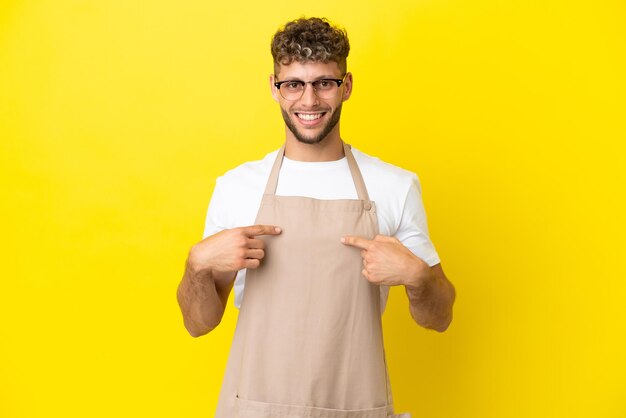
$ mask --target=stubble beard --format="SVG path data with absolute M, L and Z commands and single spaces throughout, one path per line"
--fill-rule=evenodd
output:
M 302 135 L 298 130 L 295 123 L 286 111 L 281 106 L 281 111 L 285 124 L 299 142 L 310 145 L 322 142 L 335 127 L 339 121 L 341 112 L 342 104 L 340 104 L 333 113 L 330 119 L 320 132 L 319 134 L 313 137 L 307 137 Z

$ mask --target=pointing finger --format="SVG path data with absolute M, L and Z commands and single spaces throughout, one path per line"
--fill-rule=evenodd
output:
M 250 237 L 264 235 L 277 235 L 281 233 L 281 228 L 269 225 L 251 225 L 253 226 L 243 227 L 242 230 L 246 235 Z
M 361 249 L 368 250 L 371 245 L 372 241 L 362 237 L 352 236 L 348 235 L 341 238 L 341 242 L 345 244 L 350 245 Z

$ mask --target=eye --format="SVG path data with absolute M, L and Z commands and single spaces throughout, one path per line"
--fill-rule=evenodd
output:
M 291 82 L 286 82 L 282 85 L 285 89 L 290 90 L 297 90 L 301 87 L 301 83 L 296 81 L 289 81 Z
M 315 82 L 315 88 L 318 90 L 328 90 L 333 88 L 334 86 L 334 80 L 321 79 Z

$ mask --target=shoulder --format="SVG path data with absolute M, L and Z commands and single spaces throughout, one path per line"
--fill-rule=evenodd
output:
M 265 155 L 262 159 L 245 162 L 226 172 L 221 176 L 217 178 L 217 184 L 221 189 L 236 192 L 247 189 L 261 187 L 265 182 L 277 154 L 278 150 L 275 150 Z
M 379 158 L 369 155 L 357 149 L 352 148 L 353 154 L 358 164 L 367 185 L 376 188 L 382 188 L 382 192 L 386 190 L 395 194 L 403 190 L 404 194 L 403 199 L 406 195 L 406 193 L 411 186 L 417 186 L 419 192 L 419 181 L 418 177 L 415 173 L 384 161 Z
M 209 207 L 209 212 L 207 216 L 207 225 L 205 229 L 205 236 L 209 233 L 214 233 L 216 229 L 209 225 L 218 225 L 219 229 L 224 229 L 253 224 L 262 196 L 272 164 L 278 151 L 268 153 L 263 159 L 244 163 L 226 172 L 217 179 Z

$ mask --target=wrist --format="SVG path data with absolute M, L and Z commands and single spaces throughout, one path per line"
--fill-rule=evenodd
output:
M 419 290 L 424 288 L 431 280 L 433 276 L 433 272 L 426 262 L 425 262 L 418 257 L 414 255 L 414 259 L 410 266 L 409 265 L 407 269 L 408 273 L 406 277 L 404 285 L 409 289 L 415 292 Z
M 217 287 L 229 286 L 236 278 L 237 271 L 220 271 L 215 269 L 214 265 L 202 259 L 202 255 L 192 248 L 187 259 L 186 267 L 187 275 L 192 282 L 204 284 L 210 282 Z
M 186 263 L 186 270 L 191 281 L 198 282 L 204 282 L 213 279 L 213 270 L 205 263 L 201 263 L 194 245 L 190 251 Z
M 435 284 L 436 276 L 430 267 L 425 263 L 424 263 L 426 267 L 421 274 L 415 277 L 414 280 L 405 285 L 406 292 L 411 302 L 419 302 L 430 298 Z

